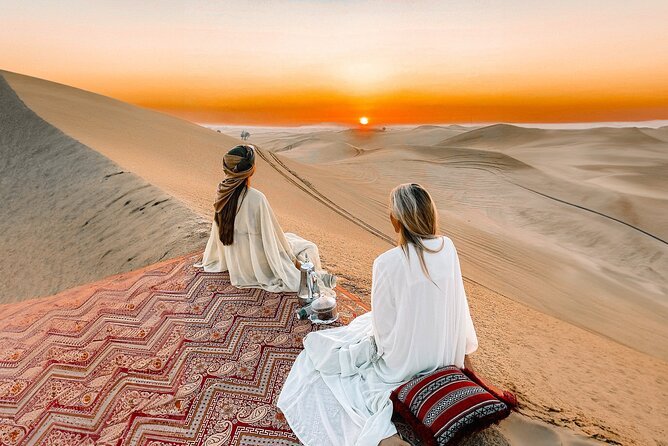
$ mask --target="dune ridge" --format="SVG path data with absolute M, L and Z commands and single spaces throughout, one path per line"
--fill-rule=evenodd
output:
M 3 205 L 3 216 L 0 222 L 0 277 L 0 302 L 11 302 L 50 294 L 113 274 L 128 271 L 201 248 L 209 230 L 204 221 L 177 200 L 63 133 L 40 118 L 23 104 L 0 75 L 0 151 L 3 161 L 0 167 L 0 201 Z
M 221 161 L 224 153 L 241 141 L 237 139 L 179 119 L 64 85 L 5 71 L 0 71 L 25 103 L 36 113 L 45 120 L 118 164 L 187 204 L 204 219 L 211 220 L 216 186 L 223 176 Z M 344 281 L 348 280 L 351 288 L 363 291 L 370 289 L 370 279 L 367 273 L 376 254 L 388 248 L 388 243 L 374 238 L 368 239 L 366 232 L 348 221 L 340 221 L 332 210 L 301 189 L 295 188 L 293 183 L 259 157 L 256 162 L 256 172 L 251 183 L 266 195 L 285 230 L 296 232 L 309 239 L 318 240 L 321 251 L 327 262 Z M 365 244 L 349 245 L 349 239 L 365 240 Z M 347 256 L 357 259 L 357 263 L 349 263 L 343 259 Z
M 651 144 L 656 143 L 658 139 L 647 132 L 655 129 L 643 129 L 635 127 L 598 127 L 587 129 L 546 129 L 525 127 L 499 123 L 468 130 L 463 133 L 445 139 L 434 145 L 443 146 L 457 146 L 500 149 L 510 149 L 521 145 L 540 141 L 543 146 L 554 146 L 583 137 L 590 141 L 592 137 L 604 142 L 614 141 L 618 144 Z

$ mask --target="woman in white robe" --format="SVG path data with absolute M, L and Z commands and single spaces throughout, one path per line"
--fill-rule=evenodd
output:
M 271 292 L 298 291 L 300 276 L 299 265 L 307 256 L 317 270 L 321 269 L 318 249 L 315 244 L 289 232 L 284 234 L 264 194 L 258 190 L 250 187 L 250 178 L 255 170 L 255 147 L 251 145 L 240 145 L 229 151 L 224 157 L 223 166 L 226 176 L 218 187 L 218 195 L 215 205 L 216 212 L 211 231 L 202 260 L 194 266 L 203 267 L 206 272 L 229 272 L 231 283 L 238 288 L 261 288 Z
M 400 240 L 399 245 L 379 256 L 373 263 L 372 311 L 356 318 L 347 326 L 310 333 L 304 340 L 304 349 L 293 366 L 280 395 L 277 404 L 300 441 L 307 446 L 348 446 L 407 445 L 396 434 L 396 429 L 391 421 L 393 409 L 389 396 L 392 390 L 419 374 L 428 373 L 447 365 L 464 366 L 466 356 L 477 349 L 477 339 L 466 299 L 457 252 L 450 238 L 437 235 L 437 211 L 429 194 L 418 184 L 406 184 L 398 187 L 391 193 L 391 219 Z

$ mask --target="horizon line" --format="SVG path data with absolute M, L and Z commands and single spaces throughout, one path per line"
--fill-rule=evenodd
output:
M 656 129 L 668 126 L 668 119 L 652 119 L 654 120 L 622 121 L 591 121 L 557 122 L 513 122 L 503 121 L 469 122 L 429 123 L 418 123 L 375 125 L 370 124 L 363 127 L 359 125 L 348 125 L 337 123 L 325 122 L 314 124 L 280 125 L 264 124 L 242 124 L 218 122 L 205 122 L 191 121 L 203 127 L 271 129 L 293 129 L 326 128 L 352 129 L 363 128 L 374 130 L 385 128 L 390 129 L 402 129 L 419 127 L 423 126 L 444 127 L 454 126 L 473 127 L 499 125 L 508 125 L 529 128 L 561 129 L 610 128 L 649 128 Z

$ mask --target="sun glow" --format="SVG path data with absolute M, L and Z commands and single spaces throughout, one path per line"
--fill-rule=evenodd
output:
M 159 2 L 127 2 L 120 14 L 116 3 L 69 0 L 65 2 L 0 2 L 3 11 L 0 42 L 16 42 L 12 45 L 0 45 L 1 68 L 77 87 L 202 123 L 289 125 L 330 123 L 379 128 L 388 124 L 511 122 L 580 122 L 667 119 L 668 111 L 668 69 L 666 28 L 667 0 L 647 0 L 638 5 L 623 1 L 559 2 L 478 2 L 425 0 L 421 2 L 384 2 L 360 0 L 352 11 L 350 2 L 290 1 L 253 2 L 253 28 L 240 18 L 249 16 L 248 2 L 179 1 Z M 297 16 L 304 25 L 287 29 L 284 24 Z M 361 123 L 361 113 L 372 116 L 374 125 Z M 43 40 L 45 28 L 58 38 Z M 519 14 L 508 14 L 509 3 Z
M 359 118 L 359 121 L 361 125 L 367 125 L 369 123 L 369 119 L 366 117 L 364 116 Z

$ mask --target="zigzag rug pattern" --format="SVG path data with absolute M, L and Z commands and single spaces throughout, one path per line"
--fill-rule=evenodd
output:
M 231 285 L 227 273 L 208 274 L 192 266 L 200 254 L 192 254 L 141 270 L 116 276 L 49 297 L 0 307 L 0 444 L 5 445 L 215 445 L 295 445 L 300 444 L 274 404 L 293 362 L 301 350 L 303 337 L 316 328 L 308 322 L 295 319 L 296 297 L 293 293 L 276 294 L 254 289 L 237 289 Z M 339 306 L 343 324 L 369 309 L 367 304 L 352 294 L 340 293 Z

